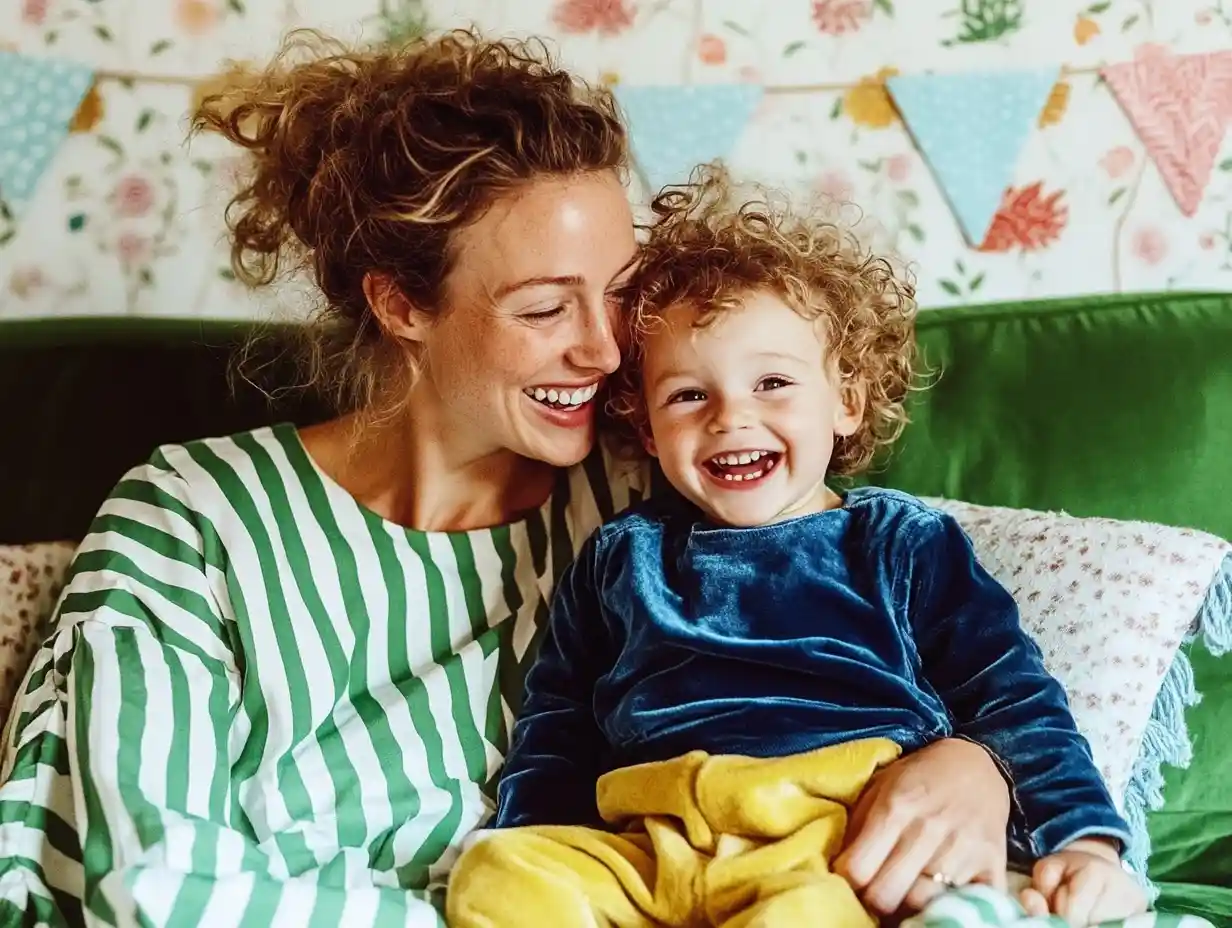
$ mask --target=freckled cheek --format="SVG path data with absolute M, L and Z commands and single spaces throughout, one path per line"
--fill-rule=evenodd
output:
M 826 404 L 819 402 L 789 402 L 772 406 L 767 409 L 764 420 L 767 424 L 773 424 L 784 429 L 814 431 L 819 423 L 827 423 L 833 418 L 833 409 Z
M 526 334 L 500 333 L 476 345 L 468 360 L 468 366 L 480 376 L 493 383 L 521 387 L 531 385 L 537 381 L 549 381 L 561 374 L 564 365 L 561 354 L 544 334 L 531 332 Z
M 679 462 L 683 465 L 690 465 L 698 451 L 700 427 L 684 417 L 659 417 L 652 423 L 660 458 Z

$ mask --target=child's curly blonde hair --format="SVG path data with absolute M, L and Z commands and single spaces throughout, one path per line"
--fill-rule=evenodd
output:
M 634 445 L 649 425 L 641 375 L 645 333 L 670 307 L 684 303 L 697 308 L 696 326 L 705 326 L 754 291 L 771 291 L 807 319 L 824 323 L 828 360 L 835 365 L 844 385 L 862 387 L 867 395 L 862 424 L 850 437 L 838 437 L 830 466 L 832 475 L 847 476 L 865 471 L 878 449 L 896 441 L 907 421 L 903 402 L 913 386 L 915 351 L 914 325 L 916 308 L 912 283 L 896 275 L 888 259 L 864 252 L 854 238 L 833 224 L 775 203 L 767 196 L 742 202 L 726 171 L 716 164 L 699 167 L 688 184 L 663 190 L 651 204 L 655 217 L 637 267 L 625 291 L 624 362 L 609 383 L 607 410 L 619 438 Z

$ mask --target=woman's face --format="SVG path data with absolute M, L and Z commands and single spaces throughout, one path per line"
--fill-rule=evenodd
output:
M 505 450 L 558 466 L 574 465 L 587 455 L 594 441 L 595 396 L 604 377 L 617 369 L 620 357 L 613 330 L 617 291 L 637 255 L 632 213 L 617 175 L 605 172 L 568 178 L 539 180 L 495 204 L 482 218 L 455 236 L 455 263 L 445 286 L 445 308 L 425 330 L 422 340 L 423 373 L 411 415 L 431 415 L 456 464 L 468 463 Z

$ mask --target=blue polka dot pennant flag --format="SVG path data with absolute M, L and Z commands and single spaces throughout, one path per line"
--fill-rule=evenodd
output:
M 54 157 L 68 132 L 71 121 L 94 79 L 93 71 L 85 66 L 60 60 L 27 56 L 9 52 L 0 52 L 0 196 L 15 219 L 22 214 L 41 176 Z
M 903 118 L 943 190 L 968 242 L 975 248 L 982 243 L 1006 189 L 1010 185 L 1022 147 L 1033 130 L 1060 72 L 1057 68 L 1038 70 L 909 74 L 889 78 L 886 83 Z
M 695 165 L 729 156 L 762 97 L 763 89 L 757 85 L 744 83 L 727 85 L 665 86 L 617 86 L 615 93 L 628 121 L 634 158 L 653 196 L 665 185 L 686 182 Z

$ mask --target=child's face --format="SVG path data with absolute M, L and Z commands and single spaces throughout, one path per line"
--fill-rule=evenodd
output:
M 720 523 L 736 526 L 754 526 L 828 507 L 834 498 L 823 486 L 836 436 L 850 436 L 860 424 L 864 403 L 858 390 L 840 390 L 837 374 L 827 361 L 823 326 L 800 316 L 780 298 L 766 291 L 747 295 L 740 308 L 719 314 L 706 328 L 693 328 L 697 312 L 689 305 L 673 306 L 647 336 L 643 369 L 650 433 L 646 440 L 647 450 L 658 458 L 665 475 L 676 489 Z

